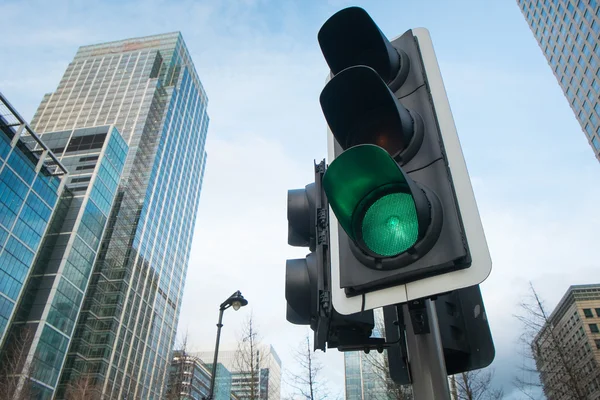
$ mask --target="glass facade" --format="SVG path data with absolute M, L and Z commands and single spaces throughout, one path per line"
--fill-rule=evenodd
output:
M 36 399 L 52 399 L 58 382 L 73 335 L 84 297 L 116 194 L 119 181 L 127 153 L 127 146 L 115 126 L 102 126 L 93 128 L 68 130 L 43 134 L 50 148 L 63 148 L 58 158 L 70 173 L 54 217 L 41 245 L 40 251 L 15 318 L 16 326 L 25 326 L 34 333 L 32 342 L 28 350 L 27 362 L 32 366 L 30 374 L 36 385 Z
M 32 131 L 4 96 L 0 92 L 0 346 L 4 342 L 16 309 L 16 305 L 21 298 L 42 240 L 48 226 L 58 198 L 64 186 L 63 181 L 66 176 L 66 169 L 52 160 L 46 147 Z M 40 152 L 32 151 L 32 146 L 28 145 L 28 139 L 35 145 L 39 142 Z M 50 163 L 54 163 L 54 167 L 50 167 Z
M 81 311 L 59 380 L 57 398 L 62 398 L 66 387 L 84 374 L 92 378 L 108 398 L 160 399 L 165 388 L 178 319 L 206 159 L 205 144 L 208 123 L 207 98 L 180 33 L 165 34 L 81 47 L 68 67 L 55 92 L 45 95 L 32 123 L 43 138 L 52 132 L 62 132 L 77 128 L 115 125 L 129 149 L 113 205 L 107 214 L 107 225 L 82 304 Z M 70 146 L 79 148 L 90 143 L 76 142 L 68 145 L 52 144 L 56 154 L 68 154 Z
M 573 110 L 598 160 L 600 160 L 600 44 L 600 8 L 596 0 L 517 0 L 518 4 Z
M 246 399 L 250 398 L 251 386 L 254 385 L 254 393 L 258 393 L 258 398 L 266 400 L 279 400 L 281 396 L 281 360 L 272 345 L 258 344 L 256 359 L 260 367 L 258 374 L 253 383 L 250 372 L 241 370 L 240 361 L 238 350 L 220 350 L 218 355 L 219 361 L 226 368 L 231 372 L 231 395 L 241 399 Z M 214 351 L 204 351 L 193 354 L 206 363 L 211 363 L 214 357 Z M 217 375 L 217 382 L 219 379 L 219 375 Z
M 344 352 L 345 382 L 345 400 L 392 400 L 405 393 L 402 387 L 395 385 L 389 377 L 387 359 L 387 350 L 382 353 L 373 351 L 368 354 L 361 351 Z M 384 324 L 382 308 L 374 310 L 375 322 L 375 327 L 372 333 L 372 337 L 384 337 Z M 407 398 L 411 396 L 406 392 Z
M 167 397 L 171 399 L 178 399 L 201 400 L 208 396 L 212 369 L 212 364 L 205 364 L 197 357 L 180 352 L 175 352 L 169 371 L 167 390 Z M 232 375 L 226 367 L 219 363 L 217 369 L 213 399 L 218 400 L 230 400 L 232 397 Z

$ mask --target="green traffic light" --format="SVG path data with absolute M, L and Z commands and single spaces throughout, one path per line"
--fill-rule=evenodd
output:
M 420 193 L 413 193 L 415 187 L 386 150 L 374 145 L 358 145 L 345 151 L 332 162 L 323 178 L 323 187 L 327 195 L 330 205 L 340 224 L 349 237 L 370 253 L 379 257 L 393 257 L 406 251 L 414 245 L 426 228 L 425 223 L 419 216 L 414 196 Z
M 362 221 L 361 231 L 362 235 L 362 239 L 367 247 L 375 253 L 387 257 L 396 255 L 405 251 L 414 245 L 418 238 L 418 222 L 415 204 L 411 195 L 403 193 L 393 193 L 380 198 L 368 208 Z

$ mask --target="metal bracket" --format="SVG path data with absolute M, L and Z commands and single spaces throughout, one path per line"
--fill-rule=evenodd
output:
M 328 220 L 327 209 L 321 208 L 317 208 L 317 245 L 328 245 Z
M 415 300 L 408 303 L 408 307 L 411 321 L 415 335 L 425 334 L 429 334 L 430 332 L 429 320 L 424 299 L 418 299 L 420 300 Z
M 324 174 L 326 169 L 325 166 L 325 161 L 324 159 L 318 164 L 315 163 L 315 173 Z
M 327 291 L 321 291 L 319 294 L 319 301 L 321 308 L 321 310 L 325 311 L 324 314 L 328 316 L 331 302 L 331 293 Z

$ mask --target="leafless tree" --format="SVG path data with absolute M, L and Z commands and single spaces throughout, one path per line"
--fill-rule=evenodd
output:
M 265 357 L 262 351 L 261 341 L 261 337 L 256 327 L 252 314 L 250 314 L 245 321 L 242 327 L 235 356 L 234 365 L 238 377 L 235 377 L 241 381 L 241 385 L 236 388 L 238 398 L 245 400 L 264 400 L 268 399 L 268 393 L 261 393 L 260 388 L 261 378 L 261 369 L 264 368 L 265 361 Z
M 561 327 L 550 321 L 550 315 L 547 311 L 543 301 L 530 282 L 530 296 L 520 304 L 521 314 L 514 316 L 521 322 L 523 330 L 520 339 L 524 349 L 523 354 L 523 362 L 520 373 L 515 379 L 515 385 L 528 399 L 545 398 L 541 393 L 543 388 L 548 399 L 561 398 L 567 398 L 577 400 L 587 399 L 586 385 L 589 377 L 586 365 L 588 357 L 582 357 L 581 349 L 585 343 L 568 343 L 573 335 L 560 333 Z M 576 331 L 577 341 L 585 339 L 585 334 Z
M 493 370 L 485 369 L 480 369 L 461 373 L 453 376 L 452 381 L 455 385 L 455 400 L 498 400 L 503 399 L 504 395 L 502 390 L 494 389 L 491 385 L 494 373 Z
M 83 374 L 75 380 L 67 385 L 64 398 L 66 400 L 104 400 L 107 398 L 102 395 L 102 387 L 96 382 L 92 376 L 85 374 Z
M 9 331 L 0 358 L 0 399 L 22 400 L 26 400 L 34 397 L 30 378 L 34 371 L 35 363 L 27 360 L 27 357 L 33 337 L 33 331 L 25 325 L 15 327 Z
M 294 352 L 294 359 L 298 368 L 298 372 L 289 372 L 289 378 L 288 383 L 294 390 L 294 398 L 310 400 L 321 400 L 326 399 L 330 396 L 327 387 L 327 383 L 322 379 L 321 374 L 323 366 L 318 359 L 317 355 L 311 348 L 311 342 L 308 333 Z

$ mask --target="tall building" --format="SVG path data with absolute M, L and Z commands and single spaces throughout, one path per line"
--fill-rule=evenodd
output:
M 197 357 L 181 351 L 175 351 L 169 372 L 169 376 L 167 388 L 167 399 L 202 400 L 208 396 L 212 372 L 212 364 L 207 364 L 203 362 Z M 212 398 L 216 400 L 237 400 L 231 389 L 232 376 L 228 369 L 220 363 L 218 363 L 213 396 Z
M 548 318 L 547 322 L 534 339 L 533 347 L 537 370 L 539 371 L 545 394 L 548 400 L 565 400 L 575 398 L 600 399 L 600 284 L 593 285 L 577 285 L 571 286 Z
M 366 354 L 361 351 L 344 352 L 345 384 L 345 400 L 383 400 L 392 399 L 391 395 L 388 391 L 385 373 L 380 370 L 385 367 L 384 355 L 376 352 Z
M 208 123 L 206 95 L 180 33 L 165 34 L 80 47 L 54 92 L 45 95 L 32 121 L 32 125 L 41 138 L 52 140 L 54 152 L 60 160 L 74 159 L 68 168 L 73 177 L 68 185 L 73 199 L 65 205 L 62 225 L 57 222 L 57 243 L 49 246 L 49 261 L 40 261 L 39 271 L 42 276 L 54 275 L 50 297 L 46 296 L 47 285 L 33 283 L 29 291 L 32 301 L 23 303 L 23 318 L 30 324 L 36 324 L 36 337 L 45 337 L 33 343 L 27 355 L 34 368 L 34 378 L 39 399 L 63 398 L 66 390 L 82 379 L 90 380 L 107 398 L 127 398 L 160 399 L 165 389 L 184 286 L 206 159 L 205 145 Z M 81 212 L 74 217 L 72 205 L 90 198 L 99 210 L 93 210 L 92 233 L 68 231 L 68 220 L 83 221 L 86 217 Z M 111 157 L 106 152 L 111 146 L 109 137 L 122 139 Z M 65 298 L 47 303 L 62 286 Z M 47 318 L 53 307 L 64 315 L 55 320 Z M 57 253 L 51 246 L 66 246 L 64 256 Z M 95 252 L 97 236 L 103 223 L 102 239 Z M 44 309 L 38 321 L 31 310 Z M 79 243 L 77 256 L 66 254 Z M 103 169 L 104 159 L 109 160 L 114 168 Z M 122 171 L 114 164 L 119 162 L 124 150 Z M 88 263 L 93 259 L 91 275 L 87 278 Z M 79 270 L 80 276 L 71 277 L 72 267 Z M 43 305 L 37 300 L 49 297 Z M 102 148 L 97 144 L 103 134 Z
M 600 160 L 600 76 L 598 69 L 600 65 L 600 9 L 596 0 L 517 0 L 518 4 L 573 110 L 598 160 Z
M 42 240 L 53 214 L 58 199 L 63 191 L 67 170 L 30 127 L 5 97 L 0 92 L 0 346 L 5 340 L 9 325 L 15 315 L 16 305 L 22 297 Z M 37 146 L 38 151 L 32 150 Z
M 273 346 L 261 344 L 257 346 L 256 355 L 250 357 L 246 354 L 242 357 L 238 350 L 220 350 L 218 354 L 219 363 L 223 365 L 231 374 L 232 379 L 231 390 L 234 395 L 241 400 L 251 398 L 252 391 L 260 400 L 280 400 L 281 396 L 281 361 Z M 214 355 L 213 351 L 205 351 L 194 354 L 205 363 L 212 363 Z M 247 368 L 250 359 L 252 364 L 257 364 L 255 376 Z

